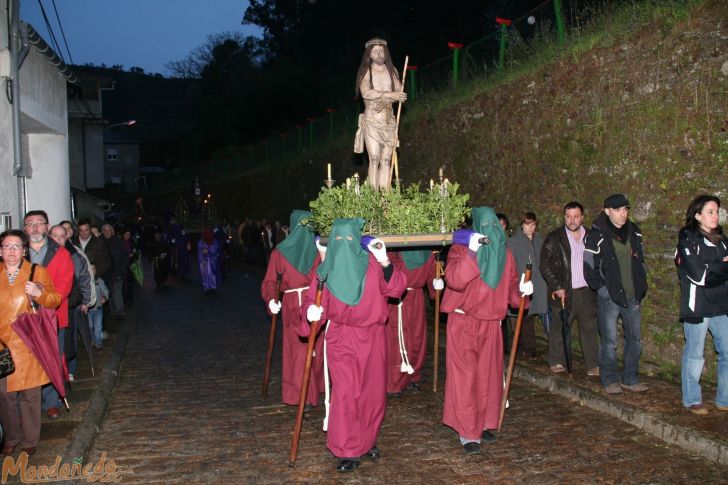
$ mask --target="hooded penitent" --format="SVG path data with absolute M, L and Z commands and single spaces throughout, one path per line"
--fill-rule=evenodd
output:
M 290 225 L 291 231 L 284 241 L 279 244 L 276 248 L 283 256 L 296 270 L 305 275 L 310 271 L 316 256 L 317 252 L 314 240 L 313 234 L 308 226 L 303 224 L 304 220 L 312 216 L 311 212 L 302 210 L 294 210 L 290 217 Z
M 506 257 L 506 236 L 493 209 L 488 207 L 477 207 L 472 210 L 473 230 L 489 238 L 489 244 L 481 245 L 477 252 L 477 257 L 481 278 L 488 286 L 495 289 L 500 281 L 503 273 Z
M 211 246 L 214 242 L 214 235 L 212 229 L 208 228 L 204 228 L 203 230 L 202 237 L 203 241 L 209 246 Z
M 335 219 L 328 240 L 328 248 L 325 261 L 318 266 L 317 273 L 319 277 L 326 280 L 326 286 L 335 297 L 347 305 L 355 305 L 359 303 L 364 289 L 365 277 L 368 265 L 369 255 L 360 245 L 361 231 L 365 221 L 361 218 Z
M 432 250 L 409 250 L 405 251 L 401 251 L 400 255 L 405 265 L 408 270 L 414 270 L 420 267 L 425 264 L 432 253 Z

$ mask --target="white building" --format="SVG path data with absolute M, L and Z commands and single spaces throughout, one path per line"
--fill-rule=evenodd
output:
M 29 25 L 14 19 L 13 7 L 18 8 L 18 0 L 0 0 L 0 79 L 2 83 L 2 95 L 0 99 L 0 222 L 2 231 L 7 229 L 8 218 L 13 228 L 21 228 L 23 213 L 28 210 L 41 209 L 47 211 L 51 224 L 71 217 L 71 208 L 69 168 L 68 123 L 66 85 L 75 78 L 68 68 Z M 22 41 L 18 56 L 14 57 L 11 47 L 13 25 L 19 25 Z M 14 132 L 14 105 L 4 93 L 18 93 L 19 117 L 19 132 Z M 14 58 L 19 60 L 18 77 L 14 79 Z M 16 155 L 16 142 L 19 137 L 21 146 L 20 159 Z
M 68 84 L 69 150 L 69 173 L 74 218 L 89 218 L 93 221 L 102 222 L 105 212 L 110 209 L 111 203 L 88 192 L 97 189 L 103 189 L 106 185 L 104 142 L 104 133 L 108 123 L 103 117 L 102 108 L 102 92 L 114 88 L 113 80 L 81 71 L 77 72 L 79 83 Z

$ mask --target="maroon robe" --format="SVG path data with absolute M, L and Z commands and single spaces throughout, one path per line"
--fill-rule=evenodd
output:
M 480 276 L 476 253 L 461 245 L 453 245 L 449 251 L 445 272 L 447 285 L 442 304 L 442 311 L 448 313 L 446 351 L 446 378 L 443 423 L 456 431 L 463 439 L 480 441 L 483 429 L 497 429 L 503 389 L 503 346 L 500 322 L 505 317 L 508 306 L 518 307 L 520 303 L 519 278 L 511 251 L 507 250 L 503 274 L 495 290 L 484 283 Z
M 329 321 L 325 337 L 327 348 L 328 369 L 331 379 L 332 390 L 328 425 L 327 446 L 334 455 L 340 458 L 357 458 L 369 451 L 375 444 L 386 411 L 386 343 L 387 297 L 399 298 L 406 289 L 406 278 L 395 266 L 389 282 L 385 281 L 381 265 L 370 254 L 363 293 L 357 306 L 349 306 L 339 300 L 324 287 L 321 303 L 323 310 L 321 322 Z M 315 303 L 316 281 L 314 277 L 305 296 L 301 312 L 300 333 L 307 336 L 310 330 L 306 315 L 308 307 Z
M 282 301 L 282 307 L 280 315 L 282 319 L 282 400 L 285 404 L 294 405 L 299 403 L 301 385 L 307 350 L 307 339 L 299 336 L 298 329 L 300 321 L 299 291 L 284 293 L 288 290 L 307 287 L 314 275 L 321 258 L 317 255 L 310 271 L 305 276 L 292 266 L 278 250 L 273 249 L 261 289 L 262 298 L 266 302 L 266 308 L 270 314 L 267 304 L 271 299 L 276 299 L 275 290 L 277 273 L 284 272 L 281 283 Z M 314 348 L 315 354 L 312 360 L 311 374 L 306 402 L 313 405 L 318 405 L 319 395 L 324 389 L 323 360 L 323 339 L 318 337 Z M 305 290 L 300 293 L 302 302 Z
M 407 284 L 407 290 L 402 299 L 397 301 L 402 301 L 402 319 L 403 333 L 408 360 L 415 372 L 411 375 L 405 372 L 401 372 L 401 357 L 399 349 L 398 320 L 398 304 L 389 304 L 389 317 L 387 325 L 387 354 L 388 358 L 387 389 L 388 394 L 402 391 L 410 384 L 419 382 L 427 351 L 427 320 L 425 310 L 425 302 L 423 288 L 428 285 L 430 296 L 434 298 L 434 290 L 431 285 L 434 275 L 435 261 L 432 255 L 424 264 L 413 270 L 408 269 L 398 253 L 389 253 L 389 260 L 406 276 Z

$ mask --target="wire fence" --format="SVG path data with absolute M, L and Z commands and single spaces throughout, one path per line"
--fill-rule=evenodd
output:
M 528 50 L 528 45 L 523 41 L 524 37 L 548 37 L 564 43 L 564 34 L 560 0 L 546 0 L 537 6 L 514 19 L 496 19 L 501 29 L 466 45 L 449 43 L 451 54 L 420 66 L 410 66 L 406 77 L 408 104 L 415 105 L 421 99 L 455 89 L 469 81 L 506 69 L 508 56 L 524 55 L 517 50 Z M 351 143 L 361 108 L 357 102 L 347 106 L 330 108 L 283 133 L 276 134 L 253 145 L 231 149 L 217 157 L 192 166 L 176 168 L 150 184 L 148 192 L 163 193 L 184 190 L 192 186 L 195 180 L 210 182 L 241 176 L 259 169 L 283 166 L 301 158 L 326 149 L 337 143 Z

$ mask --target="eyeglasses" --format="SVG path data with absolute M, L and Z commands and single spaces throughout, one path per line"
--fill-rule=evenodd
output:
M 30 223 L 26 223 L 23 225 L 27 228 L 33 228 L 47 225 L 47 222 L 28 222 Z
M 1 246 L 3 250 L 10 251 L 17 251 L 23 249 L 23 245 L 19 244 L 4 244 Z

